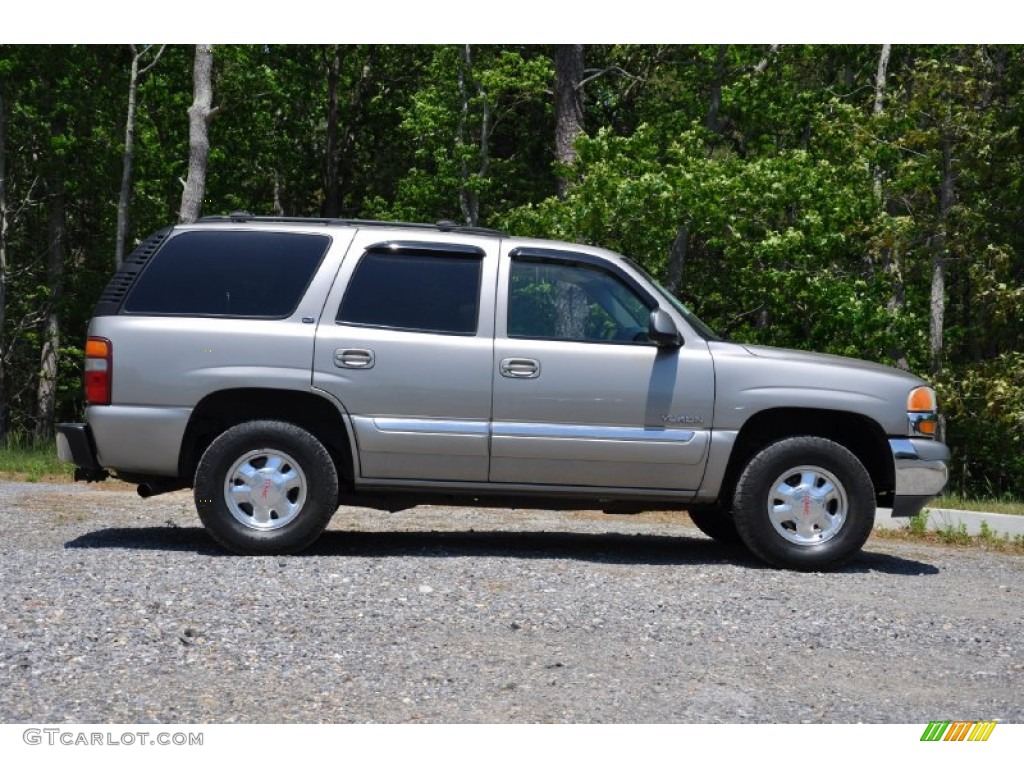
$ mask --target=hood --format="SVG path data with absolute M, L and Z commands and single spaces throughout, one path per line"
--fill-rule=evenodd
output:
M 754 356 L 771 360 L 821 365 L 837 368 L 854 369 L 903 377 L 917 384 L 923 383 L 917 376 L 890 366 L 864 360 L 836 355 L 765 346 L 738 344 L 734 344 Z
M 763 410 L 782 408 L 804 408 L 841 411 L 863 415 L 877 423 L 888 434 L 904 434 L 907 427 L 907 398 L 912 389 L 925 383 L 919 378 L 902 370 L 862 360 L 832 355 L 769 347 L 710 341 L 708 347 L 714 359 L 716 382 L 716 423 L 726 429 L 740 426 L 749 415 Z

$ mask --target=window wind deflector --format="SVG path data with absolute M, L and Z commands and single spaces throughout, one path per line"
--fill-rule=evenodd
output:
M 509 257 L 515 260 L 537 263 L 570 264 L 582 264 L 607 270 L 631 280 L 629 276 L 615 264 L 603 258 L 589 254 L 576 251 L 553 249 L 527 246 L 514 248 L 509 253 Z
M 480 258 L 485 257 L 485 252 L 482 248 L 475 246 L 445 242 L 405 241 L 386 241 L 370 245 L 365 251 L 386 254 L 419 255 L 434 255 L 451 257 Z
M 580 262 L 605 267 L 609 264 L 604 260 L 580 252 L 565 250 L 536 247 L 516 247 L 509 252 L 510 258 L 533 262 L 562 263 Z
M 596 268 L 617 277 L 628 285 L 642 297 L 645 304 L 652 309 L 658 306 L 658 302 L 651 292 L 651 286 L 645 286 L 632 275 L 615 263 L 601 257 L 577 251 L 524 246 L 512 249 L 508 255 L 512 260 L 525 263 L 556 264 Z

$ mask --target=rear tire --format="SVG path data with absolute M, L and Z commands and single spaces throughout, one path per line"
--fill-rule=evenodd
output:
M 859 552 L 872 530 L 875 512 L 875 492 L 870 476 L 858 458 L 841 444 L 820 437 L 793 437 L 768 445 L 751 459 L 739 478 L 734 496 L 733 515 L 739 536 L 753 553 L 771 565 L 802 570 L 827 570 L 839 567 Z
M 200 459 L 194 483 L 196 511 L 210 536 L 226 549 L 239 554 L 258 555 L 294 553 L 310 545 L 325 528 L 337 507 L 338 481 L 334 460 L 317 438 L 294 424 L 277 421 L 250 421 L 231 427 L 214 440 Z

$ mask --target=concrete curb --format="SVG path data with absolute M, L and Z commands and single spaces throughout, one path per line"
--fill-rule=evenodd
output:
M 985 522 L 992 533 L 1000 537 L 1007 533 L 1012 538 L 1018 535 L 1024 535 L 1024 515 L 1006 515 L 993 513 L 946 509 L 941 509 L 926 507 L 928 514 L 927 529 L 932 530 L 946 529 L 949 525 L 956 531 L 963 523 L 969 535 L 979 535 L 981 531 L 981 523 Z M 909 524 L 910 518 L 892 518 L 890 509 L 879 507 L 876 511 L 875 527 L 893 529 L 906 528 Z

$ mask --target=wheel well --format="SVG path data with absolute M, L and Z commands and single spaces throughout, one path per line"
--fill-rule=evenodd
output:
M 847 448 L 861 461 L 871 478 L 875 488 L 877 500 L 880 505 L 891 505 L 895 482 L 891 452 L 885 433 L 877 423 L 867 417 L 847 412 L 818 409 L 783 408 L 759 412 L 746 421 L 737 436 L 723 482 L 723 491 L 720 497 L 725 508 L 731 508 L 733 491 L 740 474 L 751 458 L 763 447 L 788 437 L 813 436 L 829 439 Z
M 338 409 L 326 399 L 311 393 L 282 390 L 243 388 L 219 391 L 203 398 L 194 409 L 184 434 L 179 459 L 179 476 L 191 484 L 200 458 L 213 440 L 228 428 L 247 421 L 258 419 L 280 420 L 294 424 L 313 434 L 326 448 L 334 460 L 337 469 L 340 489 L 349 488 L 353 477 L 353 459 L 346 426 Z

